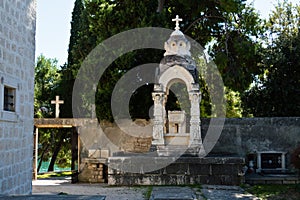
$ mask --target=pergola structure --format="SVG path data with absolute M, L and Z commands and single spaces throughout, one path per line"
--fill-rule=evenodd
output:
M 38 151 L 38 147 L 39 129 L 44 128 L 58 128 L 56 129 L 64 128 L 68 128 L 72 129 L 72 136 L 71 140 L 72 146 L 72 156 L 71 169 L 73 173 L 72 178 L 72 182 L 76 182 L 76 175 L 79 169 L 79 164 L 79 159 L 80 143 L 79 138 L 78 127 L 80 127 L 84 125 L 86 121 L 91 120 L 89 119 L 83 119 L 63 118 L 35 118 L 34 121 L 34 149 L 33 170 L 33 179 L 37 180 L 37 175 Z

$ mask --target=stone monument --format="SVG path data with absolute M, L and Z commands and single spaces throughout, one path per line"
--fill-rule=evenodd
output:
M 200 109 L 201 93 L 199 87 L 198 73 L 196 64 L 191 55 L 190 51 L 191 45 L 184 35 L 179 29 L 179 22 L 183 20 L 177 16 L 172 20 L 176 22 L 175 30 L 171 33 L 169 38 L 165 43 L 165 50 L 164 57 L 156 71 L 155 80 L 152 96 L 154 102 L 153 113 L 153 124 L 151 146 L 148 152 L 138 153 L 133 153 L 124 151 L 113 155 L 108 158 L 108 185 L 179 185 L 202 184 L 214 184 L 237 185 L 243 183 L 243 177 L 239 175 L 242 170 L 244 159 L 236 157 L 205 157 L 206 153 L 202 141 L 200 115 Z M 166 105 L 172 85 L 179 82 L 184 84 L 188 93 L 190 105 L 190 110 L 168 110 Z
M 191 45 L 184 35 L 179 29 L 179 21 L 183 21 L 178 16 L 172 21 L 176 21 L 176 26 L 169 39 L 166 41 L 164 46 L 166 51 L 157 71 L 156 78 L 156 83 L 152 95 L 154 103 L 154 115 L 153 138 L 152 145 L 156 148 L 159 155 L 172 155 L 173 153 L 177 154 L 183 149 L 187 149 L 188 154 L 199 155 L 205 155 L 201 137 L 200 116 L 200 109 L 199 105 L 201 100 L 201 93 L 199 89 L 199 84 L 197 68 L 195 62 L 191 56 L 190 49 Z M 166 104 L 170 88 L 173 84 L 179 82 L 185 84 L 189 95 L 190 105 L 190 121 L 186 121 L 187 117 L 185 111 L 172 111 L 166 110 Z M 187 131 L 186 123 L 188 123 L 189 129 L 189 134 Z

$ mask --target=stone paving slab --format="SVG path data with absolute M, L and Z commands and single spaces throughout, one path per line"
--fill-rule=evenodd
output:
M 250 194 L 247 194 L 241 187 L 235 186 L 231 186 L 213 185 L 203 185 L 201 191 L 207 200 L 260 200 L 260 199 Z
M 150 200 L 196 200 L 197 198 L 195 192 L 195 191 L 188 187 L 176 187 L 172 186 L 174 187 L 153 187 L 153 189 L 151 195 Z
M 0 200 L 63 200 L 67 199 L 74 200 L 105 200 L 105 196 L 92 196 L 74 195 L 29 195 L 25 196 L 19 195 L 21 196 L 0 196 Z

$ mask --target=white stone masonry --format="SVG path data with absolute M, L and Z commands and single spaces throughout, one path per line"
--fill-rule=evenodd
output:
M 36 0 L 0 0 L 0 159 L 0 194 L 31 194 L 33 144 L 33 118 L 34 88 L 35 37 L 36 23 Z M 10 110 L 6 109 L 9 104 Z

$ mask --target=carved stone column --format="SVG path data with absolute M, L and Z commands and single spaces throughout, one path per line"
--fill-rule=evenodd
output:
M 191 105 L 191 109 L 190 114 L 191 115 L 190 122 L 190 146 L 193 147 L 198 146 L 202 144 L 201 134 L 200 119 L 200 108 L 199 104 L 201 100 L 201 93 L 199 90 L 199 86 L 194 85 L 193 88 L 193 90 L 189 92 L 189 97 Z
M 165 114 L 164 105 L 165 93 L 159 90 L 159 85 L 155 85 L 154 90 L 153 94 L 152 92 L 152 96 L 154 103 L 154 111 L 153 116 L 154 114 L 153 127 L 153 134 L 152 145 L 164 145 L 164 136 L 163 138 L 164 132 L 164 124 L 165 118 L 164 120 Z

